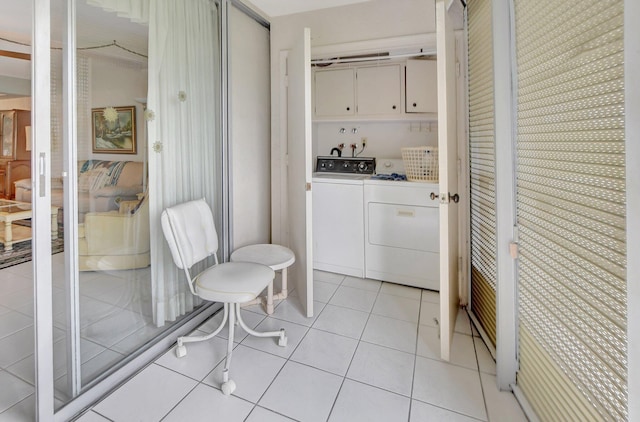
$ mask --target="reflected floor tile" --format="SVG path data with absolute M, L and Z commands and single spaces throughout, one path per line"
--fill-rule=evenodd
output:
M 15 311 L 12 311 L 1 316 L 0 321 L 0 339 L 17 332 L 29 326 L 33 325 L 33 318 L 31 318 Z
M 5 371 L 0 370 L 0 412 L 2 412 L 17 404 L 35 392 L 35 387 Z
M 106 347 L 111 347 L 147 324 L 144 317 L 130 311 L 121 309 L 117 311 L 115 309 L 112 314 L 88 326 L 81 330 L 82 336 Z
M 36 415 L 35 408 L 36 410 L 35 393 L 34 393 L 19 402 L 0 414 L 0 421 L 5 422 L 19 422 L 36 421 Z

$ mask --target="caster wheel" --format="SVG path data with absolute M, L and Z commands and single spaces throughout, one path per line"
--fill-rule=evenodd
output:
M 278 341 L 278 346 L 282 347 L 286 347 L 288 342 L 288 339 L 285 333 L 283 328 L 281 331 L 281 334 Z
M 226 396 L 228 396 L 232 394 L 236 388 L 236 384 L 233 380 L 229 380 L 229 381 L 223 383 L 221 386 L 222 393 Z
M 182 358 L 182 357 L 186 356 L 187 352 L 186 347 L 183 345 L 181 345 L 176 347 L 175 353 L 178 358 Z

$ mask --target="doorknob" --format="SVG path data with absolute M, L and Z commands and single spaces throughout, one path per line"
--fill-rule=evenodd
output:
M 455 203 L 459 203 L 459 196 L 457 193 L 452 195 L 450 193 L 439 195 L 438 195 L 433 192 L 430 193 L 430 198 L 431 200 L 435 200 L 440 197 L 440 202 L 444 204 L 449 203 L 452 201 Z

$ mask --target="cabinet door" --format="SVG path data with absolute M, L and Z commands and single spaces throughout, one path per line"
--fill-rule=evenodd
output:
M 434 60 L 408 60 L 406 64 L 406 113 L 437 113 L 437 62 Z
M 7 111 L 5 112 L 0 112 L 0 116 L 1 132 L 0 131 L 1 139 L 1 157 L 4 158 L 14 159 L 14 119 L 15 113 L 12 111 Z
M 401 111 L 401 78 L 399 65 L 388 65 L 384 66 L 359 68 L 357 71 L 357 111 L 359 115 L 399 115 Z
M 355 114 L 354 97 L 354 69 L 323 70 L 315 72 L 315 115 L 324 117 L 331 116 L 351 116 Z

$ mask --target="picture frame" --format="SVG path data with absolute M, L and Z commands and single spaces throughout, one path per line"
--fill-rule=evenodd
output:
M 136 125 L 136 106 L 121 106 L 119 107 L 114 107 L 92 108 L 92 149 L 93 153 L 125 154 L 137 154 Z

